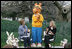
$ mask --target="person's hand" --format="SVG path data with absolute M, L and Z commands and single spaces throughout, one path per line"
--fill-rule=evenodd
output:
M 42 21 L 38 21 L 41 23 L 42 23 Z
M 40 16 L 38 16 L 37 19 L 38 21 L 40 18 Z
M 37 20 L 41 19 L 40 18 L 40 14 L 38 12 L 37 16 Z
M 26 32 L 26 28 L 24 31 Z
M 28 29 L 28 32 L 30 32 L 30 29 Z
M 46 31 L 48 31 L 48 28 L 46 28 Z
M 53 33 L 51 31 L 48 32 Z
M 47 34 L 47 31 L 44 32 Z
M 54 35 L 52 31 L 50 31 L 48 32 L 52 34 L 50 35 Z

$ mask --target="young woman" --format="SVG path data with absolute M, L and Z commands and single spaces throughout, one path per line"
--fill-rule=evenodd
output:
M 50 23 L 48 27 L 46 29 L 46 33 L 47 35 L 45 37 L 45 47 L 48 48 L 49 48 L 50 41 L 49 40 L 50 38 L 51 40 L 54 36 L 56 32 L 56 26 L 54 21 L 52 21 L 54 20 L 50 21 Z

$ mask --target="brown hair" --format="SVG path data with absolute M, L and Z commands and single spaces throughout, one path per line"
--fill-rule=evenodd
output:
M 24 20 L 25 19 L 22 19 L 19 21 L 21 25 L 23 24 Z

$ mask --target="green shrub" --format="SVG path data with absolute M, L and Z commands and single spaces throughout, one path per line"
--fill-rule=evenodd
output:
M 57 30 L 56 34 L 55 43 L 52 44 L 57 45 L 59 45 L 60 41 L 64 39 L 65 38 L 69 40 L 67 41 L 71 43 L 71 22 L 56 22 L 56 26 Z M 6 31 L 10 32 L 8 33 L 14 32 L 14 36 L 17 37 L 18 37 L 18 29 L 19 25 L 20 25 L 18 21 L 11 21 L 5 20 L 1 20 L 1 47 L 3 47 L 6 43 L 7 38 Z M 45 30 L 48 25 L 49 27 L 49 21 L 48 24 L 45 24 L 43 21 L 43 27 L 42 25 L 43 32 Z M 26 23 L 27 26 L 31 31 L 32 27 L 32 22 L 28 23 Z M 22 43 L 18 45 L 24 45 Z M 44 45 L 44 41 L 42 44 Z M 43 37 L 43 36 L 42 35 L 42 37 Z M 20 42 L 19 41 L 19 43 L 20 43 Z

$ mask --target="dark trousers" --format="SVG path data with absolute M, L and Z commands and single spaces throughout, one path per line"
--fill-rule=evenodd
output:
M 25 47 L 29 46 L 30 48 L 30 37 L 25 37 L 23 38 L 24 40 L 24 47 Z
M 46 35 L 45 38 L 44 43 L 45 41 L 45 48 L 49 48 L 50 41 L 48 40 L 53 38 L 54 37 L 50 35 Z

